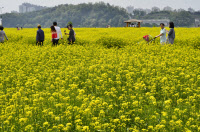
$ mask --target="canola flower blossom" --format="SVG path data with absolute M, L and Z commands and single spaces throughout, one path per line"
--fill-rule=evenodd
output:
M 46 37 L 43 48 L 35 45 L 35 34 L 37 29 L 24 29 L 20 32 L 15 29 L 4 29 L 10 40 L 0 45 L 0 131 L 9 131 L 14 132 L 25 131 L 70 132 L 74 131 L 87 132 L 142 132 L 160 131 L 181 132 L 190 131 L 195 132 L 200 131 L 200 66 L 200 52 L 198 48 L 200 45 L 199 28 L 176 28 L 176 39 L 174 45 L 167 45 L 161 46 L 157 41 L 148 45 L 142 41 L 142 36 L 150 33 L 153 37 L 159 33 L 160 28 L 117 28 L 101 29 L 93 28 L 89 29 L 82 28 L 75 29 L 77 36 L 77 42 L 73 45 L 67 45 L 66 38 L 58 47 L 51 47 L 51 37 L 49 29 L 44 29 Z

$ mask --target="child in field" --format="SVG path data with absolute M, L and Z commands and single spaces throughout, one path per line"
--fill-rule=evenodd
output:
M 69 34 L 65 33 L 65 35 L 69 35 L 68 42 L 69 40 L 69 44 L 73 44 L 74 43 L 76 39 L 75 40 L 75 35 L 76 35 L 74 30 L 71 28 L 73 28 L 72 24 L 71 24 L 67 26 L 68 28 L 68 30 L 70 30 Z
M 161 28 L 160 35 L 156 36 L 156 38 L 160 37 L 160 42 L 161 44 L 165 44 L 167 40 L 166 35 L 167 31 L 166 31 L 164 23 L 161 23 L 160 26 Z
M 51 26 L 52 39 L 53 45 L 53 46 L 58 45 L 57 33 L 56 30 L 54 26 Z
M 0 26 L 0 43 L 4 43 L 4 37 L 6 37 L 7 41 L 8 39 L 4 31 L 3 32 L 4 27 L 2 26 Z

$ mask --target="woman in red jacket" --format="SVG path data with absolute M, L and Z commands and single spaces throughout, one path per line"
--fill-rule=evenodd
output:
M 51 26 L 52 39 L 53 45 L 53 46 L 57 45 L 56 46 L 58 45 L 57 34 L 56 30 L 54 26 Z

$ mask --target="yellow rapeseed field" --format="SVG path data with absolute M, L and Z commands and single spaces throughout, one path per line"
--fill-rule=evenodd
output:
M 176 28 L 176 39 L 174 45 L 168 45 L 160 46 L 159 39 L 154 43 L 147 45 L 145 41 L 141 41 L 143 36 L 149 34 L 156 37 L 160 32 L 160 28 L 111 28 L 107 29 L 95 28 L 80 28 L 74 29 L 77 35 L 77 42 L 73 45 L 67 45 L 66 36 L 59 46 L 52 48 L 50 29 L 44 29 L 46 39 L 43 47 L 36 46 L 35 42 L 37 29 L 24 29 L 20 32 L 15 29 L 4 29 L 10 41 L 0 44 L 0 131 L 5 132 L 103 132 L 196 132 L 200 131 L 200 38 L 199 34 L 200 28 Z M 63 34 L 66 29 L 62 29 Z

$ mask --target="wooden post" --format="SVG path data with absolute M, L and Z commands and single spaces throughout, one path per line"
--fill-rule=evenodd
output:
M 129 23 L 127 21 L 127 27 L 129 27 Z
M 138 27 L 140 28 L 141 27 L 141 23 L 139 21 L 138 23 Z

